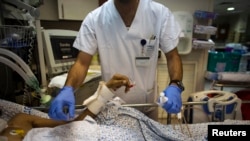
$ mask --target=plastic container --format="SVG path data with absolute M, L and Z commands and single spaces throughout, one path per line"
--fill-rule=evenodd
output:
M 225 50 L 228 52 L 236 52 L 242 54 L 244 54 L 248 52 L 248 50 L 247 52 L 248 48 L 239 43 L 228 43 L 227 45 L 226 43 Z
M 239 66 L 239 70 L 237 71 L 242 72 L 250 72 L 250 53 L 245 53 L 247 54 L 242 54 L 242 55 Z
M 214 72 L 238 72 L 239 68 L 239 66 L 241 58 L 241 54 L 236 52 L 223 52 L 209 51 L 207 67 L 207 71 Z
M 217 16 L 217 14 L 212 12 L 199 10 L 196 10 L 194 14 L 194 15 L 196 18 L 211 19 L 215 19 Z
M 212 26 L 199 25 L 195 25 L 194 30 L 195 33 L 202 34 L 206 34 L 215 35 L 217 31 L 217 28 Z

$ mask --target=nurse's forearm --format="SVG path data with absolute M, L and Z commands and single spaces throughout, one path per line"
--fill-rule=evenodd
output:
M 87 74 L 87 68 L 82 68 L 84 67 L 79 66 L 79 64 L 74 64 L 70 70 L 68 74 L 67 81 L 66 79 L 65 86 L 71 86 L 75 89 L 79 87 L 81 85 L 85 78 Z
M 83 52 L 79 52 L 78 56 L 75 63 L 74 64 L 70 70 L 68 74 L 67 81 L 66 79 L 65 85 L 68 86 L 73 86 L 71 87 L 76 88 L 80 86 L 84 80 L 87 74 L 89 67 L 89 66 L 91 62 L 92 56 L 88 54 Z
M 182 61 L 180 55 L 178 53 L 177 48 L 173 49 L 175 50 L 169 51 L 171 52 L 164 54 L 166 55 L 167 63 L 168 70 L 169 74 L 170 80 L 182 80 L 183 76 L 183 72 Z

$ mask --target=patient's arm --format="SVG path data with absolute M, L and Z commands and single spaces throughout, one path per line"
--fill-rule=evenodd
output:
M 33 128 L 44 127 L 56 127 L 56 126 L 65 124 L 71 122 L 71 121 L 58 121 L 50 119 L 43 118 L 36 116 L 23 113 L 18 113 L 20 114 L 16 114 L 13 118 L 8 121 L 8 126 L 0 135 L 8 137 L 8 140 L 11 141 L 21 141 L 27 132 Z M 81 113 L 77 118 L 72 121 L 74 121 L 82 120 L 88 115 L 94 118 L 96 116 L 87 109 Z M 20 129 L 24 131 L 24 134 L 22 135 L 12 135 L 9 133 L 13 130 L 19 130 L 17 129 L 21 130 Z
M 4 131 L 0 133 L 1 136 L 5 136 L 9 138 L 7 139 L 10 141 L 21 141 L 28 131 L 32 129 L 32 128 L 45 127 L 54 127 L 72 122 L 73 121 L 58 121 L 50 119 L 42 118 L 37 116 L 25 114 L 26 113 L 19 113 L 21 114 L 16 114 L 13 118 L 8 121 L 8 127 L 3 130 Z M 111 80 L 109 80 L 106 84 L 107 87 L 114 90 L 121 87 L 121 86 L 125 86 L 126 87 L 125 91 L 128 91 L 130 87 L 130 83 L 127 77 L 117 74 L 113 76 Z M 88 115 L 94 118 L 96 115 L 87 108 L 87 109 L 82 112 L 78 117 L 73 120 L 74 121 L 82 120 Z M 23 135 L 12 135 L 9 133 L 13 130 L 18 130 L 16 129 L 20 129 L 25 132 L 24 133 Z

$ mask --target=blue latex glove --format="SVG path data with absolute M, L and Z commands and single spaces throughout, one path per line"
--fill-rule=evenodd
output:
M 164 103 L 162 107 L 169 113 L 179 113 L 181 111 L 182 103 L 181 94 L 182 90 L 177 86 L 175 85 L 171 85 L 169 86 L 163 91 L 165 95 L 168 99 L 169 100 L 165 103 Z
M 60 91 L 58 95 L 56 97 L 52 102 L 50 106 L 49 113 L 48 113 L 50 118 L 57 120 L 68 120 L 74 118 L 75 112 L 75 100 L 73 87 L 68 86 L 64 86 Z M 68 114 L 63 112 L 63 108 L 66 107 L 68 107 Z

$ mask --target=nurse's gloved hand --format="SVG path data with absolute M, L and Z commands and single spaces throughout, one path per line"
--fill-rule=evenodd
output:
M 75 100 L 73 87 L 69 86 L 64 86 L 60 91 L 58 95 L 56 97 L 52 102 L 50 106 L 49 113 L 48 113 L 50 118 L 57 120 L 66 120 L 64 121 L 74 118 L 75 112 Z M 68 113 L 64 113 L 64 108 L 67 107 L 68 109 Z
M 169 113 L 179 113 L 181 111 L 182 103 L 181 95 L 182 91 L 178 86 L 174 85 L 169 85 L 163 92 L 164 94 L 167 98 L 168 99 L 167 102 L 164 103 L 162 107 Z

